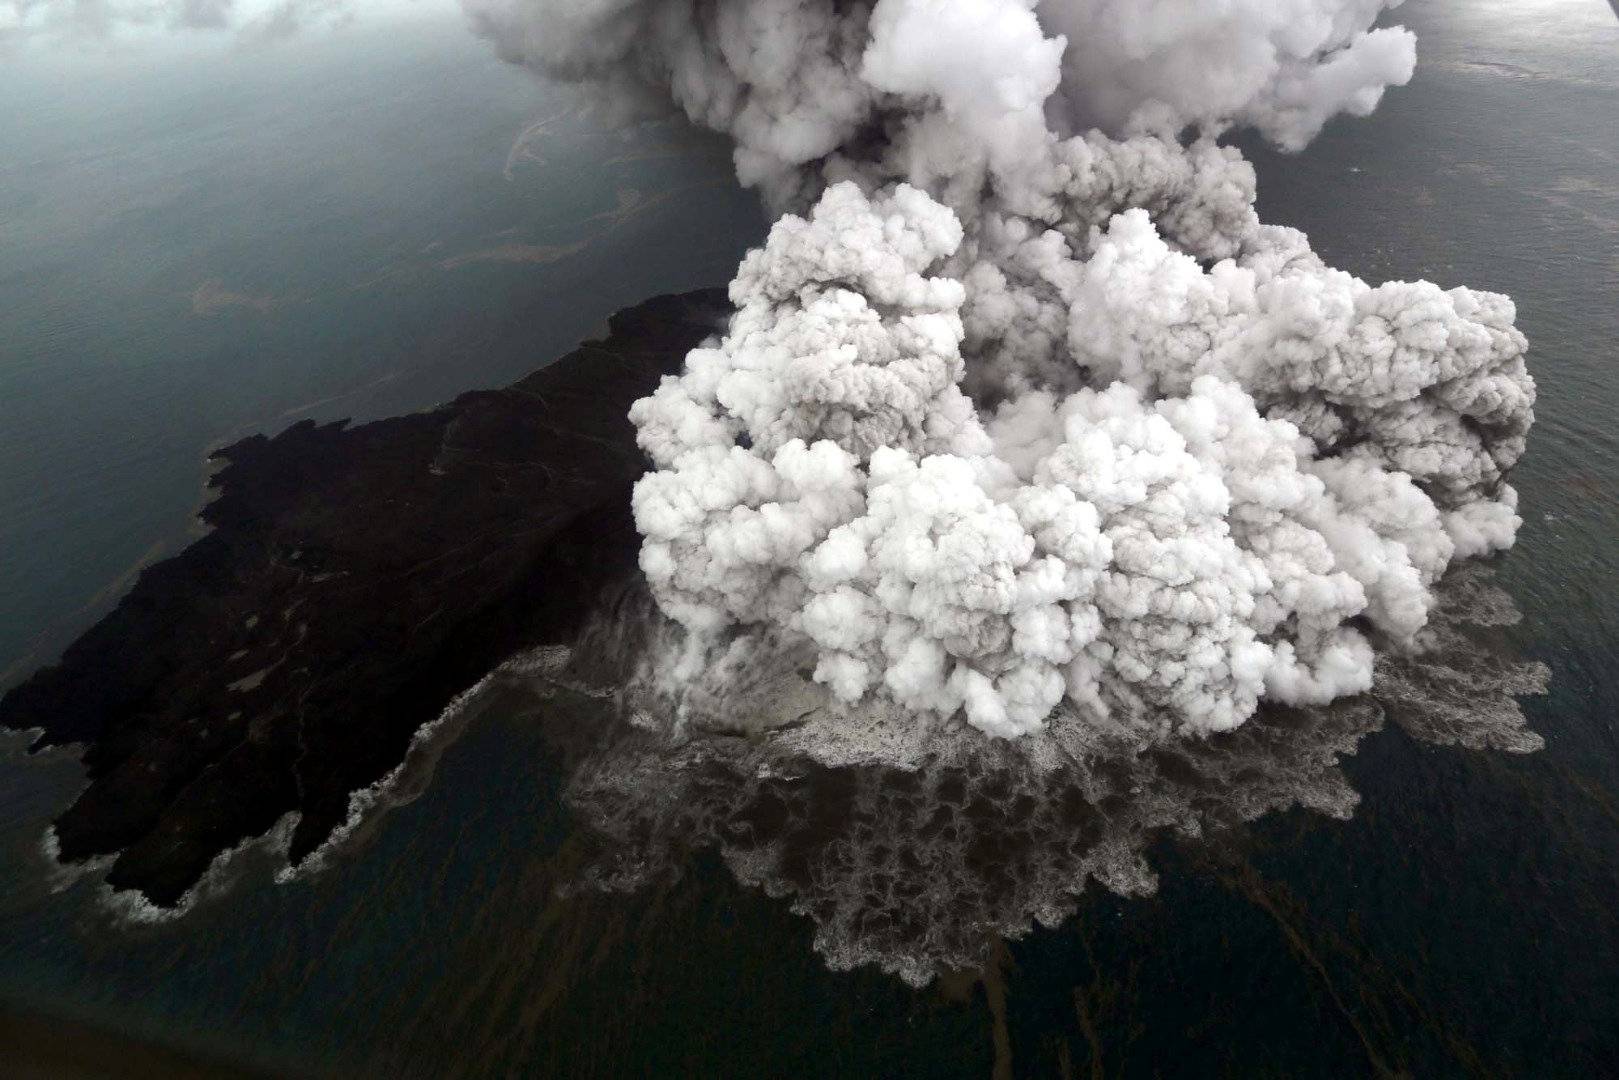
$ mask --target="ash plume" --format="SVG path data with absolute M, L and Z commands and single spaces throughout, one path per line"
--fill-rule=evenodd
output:
M 571 651 L 533 683 L 566 746 L 574 745 L 566 801 L 586 827 L 588 858 L 572 888 L 626 892 L 682 875 L 696 852 L 717 851 L 739 882 L 785 900 L 814 924 L 814 945 L 834 971 L 873 965 L 919 987 L 948 972 L 982 970 L 996 939 L 1019 939 L 1035 925 L 1056 926 L 1078 909 L 1092 885 L 1123 896 L 1151 895 L 1159 885 L 1151 854 L 1160 839 L 1240 851 L 1245 823 L 1295 807 L 1344 821 L 1360 802 L 1341 765 L 1365 737 L 1391 723 L 1422 743 L 1526 754 L 1543 745 L 1528 725 L 1519 698 L 1546 692 L 1546 666 L 1515 659 L 1495 628 L 1517 621 L 1517 609 L 1482 566 L 1453 569 L 1438 586 L 1424 654 L 1381 659 L 1371 693 L 1325 705 L 1282 707 L 1266 704 L 1241 728 L 1200 739 L 1153 741 L 1127 725 L 1098 723 L 1070 708 L 1056 710 L 1041 740 L 986 740 L 961 725 L 918 741 L 916 720 L 871 701 L 850 713 L 827 701 L 795 669 L 794 647 L 784 639 L 753 643 L 745 662 L 701 675 L 687 703 L 712 713 L 706 723 L 736 730 L 791 715 L 792 724 L 764 738 L 693 737 L 633 679 L 659 624 L 638 585 L 598 612 Z M 603 712 L 627 712 L 632 723 L 588 722 Z M 857 753 L 881 749 L 862 763 L 827 751 L 836 746 Z
M 1377 654 L 1413 651 L 1434 607 L 1433 587 L 1454 560 L 1510 547 L 1519 523 L 1508 473 L 1523 451 L 1535 395 L 1510 299 L 1421 281 L 1370 284 L 1324 265 L 1303 234 L 1258 220 L 1253 169 L 1218 137 L 1247 125 L 1287 150 L 1301 148 L 1335 114 L 1366 115 L 1415 69 L 1414 35 L 1377 24 L 1385 0 L 875 0 L 464 0 L 476 25 L 507 59 L 590 86 L 605 112 L 626 118 L 672 108 L 734 140 L 738 176 L 784 214 L 732 281 L 733 323 L 631 413 L 653 467 L 634 493 L 643 569 L 661 611 L 685 628 L 678 682 L 759 633 L 780 634 L 810 655 L 815 680 L 846 706 L 882 700 L 925 725 L 958 717 L 989 737 L 1034 736 L 1067 711 L 1153 739 L 1234 730 L 1266 703 L 1315 707 L 1371 688 Z

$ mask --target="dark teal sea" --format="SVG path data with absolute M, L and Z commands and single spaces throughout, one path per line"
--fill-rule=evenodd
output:
M 726 144 L 663 127 L 621 137 L 581 119 L 573 93 L 544 88 L 494 56 L 448 15 L 379 29 L 369 23 L 267 49 L 234 48 L 162 58 L 143 54 L 0 58 L 0 464 L 0 686 L 57 651 L 130 582 L 133 569 L 184 542 L 211 447 L 304 418 L 372 418 L 431 406 L 467 389 L 507 384 L 594 332 L 608 313 L 650 295 L 724 282 L 765 222 L 756 200 L 735 188 Z

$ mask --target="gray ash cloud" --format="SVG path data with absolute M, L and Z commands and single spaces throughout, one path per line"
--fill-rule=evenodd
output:
M 848 706 L 879 698 L 917 716 L 958 717 L 987 736 L 1041 736 L 1061 708 L 1160 738 L 1234 730 L 1268 703 L 1318 705 L 1368 690 L 1379 653 L 1409 654 L 1433 612 L 1433 585 L 1456 560 L 1510 547 L 1520 521 L 1507 475 L 1524 448 L 1535 395 L 1510 299 L 1426 282 L 1368 283 L 1324 265 L 1301 233 L 1258 220 L 1252 168 L 1217 137 L 1238 124 L 1296 150 L 1336 114 L 1364 115 L 1414 71 L 1414 35 L 1376 24 L 1382 0 L 1299 0 L 1207 6 L 1187 0 L 877 0 L 720 0 L 716 2 L 465 0 L 476 24 L 508 59 L 587 85 L 607 113 L 625 118 L 671 108 L 734 139 L 738 176 L 785 213 L 732 281 L 733 323 L 632 413 L 653 468 L 635 492 L 643 567 L 662 611 L 687 629 L 670 676 L 679 683 L 755 633 L 786 633 L 812 652 L 815 678 Z
M 1424 655 L 1382 663 L 1370 695 L 1301 709 L 1266 705 L 1247 724 L 1206 738 L 1148 743 L 1125 725 L 1100 726 L 1059 708 L 1042 739 L 986 740 L 957 726 L 917 742 L 907 718 L 870 703 L 853 718 L 800 672 L 792 643 L 779 637 L 737 671 L 713 671 L 685 701 L 708 715 L 678 717 L 657 698 L 657 685 L 633 679 L 660 622 L 649 600 L 635 588 L 598 614 L 572 653 L 540 682 L 561 725 L 595 732 L 575 759 L 566 798 L 592 837 L 591 857 L 570 888 L 628 892 L 685 874 L 696 852 L 716 851 L 741 883 L 785 900 L 814 924 L 814 944 L 834 970 L 873 965 L 920 987 L 943 973 L 981 970 L 996 941 L 1063 922 L 1093 886 L 1124 896 L 1151 895 L 1159 885 L 1149 852 L 1163 837 L 1219 845 L 1250 821 L 1294 807 L 1346 820 L 1360 802 L 1340 766 L 1365 736 L 1392 722 L 1423 743 L 1524 753 L 1541 747 L 1517 700 L 1546 690 L 1547 669 L 1504 653 L 1493 628 L 1517 618 L 1510 598 L 1480 569 L 1462 568 L 1439 585 Z M 827 746 L 841 742 L 845 754 L 829 766 Z M 626 719 L 580 725 L 580 715 Z

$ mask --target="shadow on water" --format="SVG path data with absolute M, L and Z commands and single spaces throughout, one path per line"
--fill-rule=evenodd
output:
M 1449 579 L 1426 657 L 1385 662 L 1371 698 L 1329 708 L 1269 713 L 1237 732 L 1202 742 L 1042 766 L 1012 755 L 948 756 L 909 768 L 824 768 L 768 735 L 693 734 L 625 715 L 611 684 L 608 635 L 587 633 L 574 661 L 500 681 L 492 714 L 540 735 L 563 812 L 545 855 L 491 881 L 482 917 L 458 929 L 442 997 L 429 993 L 427 1043 L 455 1031 L 470 1071 L 618 1075 L 657 1068 L 743 1075 L 1204 1075 L 1211 1060 L 1245 1075 L 1515 1073 L 1537 1060 L 1533 1029 L 1495 1030 L 1467 951 L 1514 954 L 1530 941 L 1468 942 L 1512 923 L 1498 910 L 1538 867 L 1488 863 L 1500 821 L 1446 799 L 1518 787 L 1515 797 L 1549 810 L 1548 770 L 1518 767 L 1513 756 L 1539 748 L 1516 699 L 1545 690 L 1545 667 L 1515 660 L 1501 635 L 1515 612 L 1482 568 Z M 1600 1041 L 1539 1059 L 1558 1074 L 1600 1049 Z M 392 1069 L 431 1053 L 408 1038 L 387 1054 Z M 1433 893 L 1448 894 L 1453 913 L 1434 912 Z M 415 1012 L 422 1004 L 410 990 L 394 1006 Z M 1575 856 L 1588 876 L 1604 855 Z M 1556 822 L 1517 821 L 1544 836 Z
M 1374 700 L 1265 717 L 1220 739 L 1041 767 L 1011 756 L 954 757 L 909 768 L 826 768 L 771 746 L 786 735 L 688 737 L 627 723 L 600 674 L 612 665 L 600 634 L 573 656 L 544 654 L 485 679 L 356 832 L 323 873 L 274 884 L 274 853 L 256 852 L 233 865 L 231 889 L 201 900 L 182 920 L 133 926 L 98 902 L 94 880 L 32 886 L 7 899 L 6 923 L 35 931 L 4 943 L 5 968 L 74 1003 L 74 1022 L 178 1040 L 193 1054 L 284 1074 L 455 1075 L 1181 1075 L 1217 1060 L 1246 1075 L 1513 1071 L 1528 1062 L 1532 1031 L 1479 1032 L 1500 1018 L 1476 973 L 1523 964 L 1526 946 L 1559 963 L 1568 930 L 1512 933 L 1523 876 L 1551 876 L 1565 889 L 1600 866 L 1601 852 L 1569 852 L 1560 820 L 1521 820 L 1523 802 L 1548 812 L 1548 770 L 1517 766 L 1542 759 L 1477 751 L 1535 748 L 1514 696 L 1543 687 L 1544 669 L 1514 661 L 1498 637 L 1511 604 L 1478 572 L 1448 584 L 1435 655 L 1385 668 Z M 1503 808 L 1529 851 L 1499 862 Z M 1604 1047 L 1597 1035 L 1557 1059 L 1573 1065 Z M 1485 926 L 1500 942 L 1467 941 Z

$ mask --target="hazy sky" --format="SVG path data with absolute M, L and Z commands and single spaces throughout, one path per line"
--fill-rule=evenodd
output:
M 99 55 L 195 48 L 240 47 L 349 24 L 452 15 L 458 11 L 458 0 L 0 0 L 0 62 L 43 52 Z
M 0 0 L 0 67 L 25 58 L 92 59 L 102 63 L 110 57 L 155 59 L 163 56 L 249 47 L 344 27 L 374 25 L 425 18 L 460 18 L 460 0 Z M 1470 18 L 1496 20 L 1495 33 L 1462 46 L 1465 51 L 1488 53 L 1503 40 L 1534 36 L 1543 47 L 1547 36 L 1563 39 L 1554 50 L 1539 49 L 1542 59 L 1566 50 L 1577 53 L 1610 44 L 1616 23 L 1608 5 L 1619 9 L 1619 0 L 1409 0 L 1384 20 L 1418 25 L 1465 8 Z

